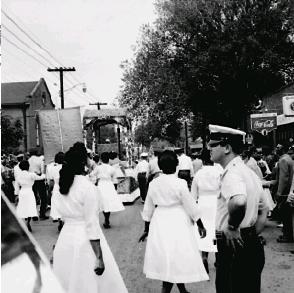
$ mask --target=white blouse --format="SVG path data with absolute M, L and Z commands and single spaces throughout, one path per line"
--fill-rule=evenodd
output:
M 80 175 L 75 175 L 74 181 L 67 195 L 61 195 L 56 202 L 56 208 L 65 222 L 85 222 L 86 230 L 89 240 L 93 240 L 100 239 L 100 230 L 98 212 L 98 201 L 97 192 L 99 192 L 95 186 L 89 180 L 86 176 Z
M 198 207 L 195 201 L 191 195 L 188 188 L 186 181 L 177 177 L 176 174 L 163 174 L 151 181 L 149 187 L 142 214 L 143 221 L 150 221 L 155 210 L 156 206 L 172 207 L 173 206 L 182 205 L 187 213 L 195 222 L 199 219 L 200 215 Z

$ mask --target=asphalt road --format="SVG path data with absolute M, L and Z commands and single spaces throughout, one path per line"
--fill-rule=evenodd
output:
M 144 230 L 144 225 L 140 213 L 143 207 L 142 203 L 138 200 L 132 205 L 127 206 L 125 211 L 111 215 L 111 222 L 112 228 L 108 230 L 103 230 L 109 245 L 118 264 L 123 278 L 130 293 L 147 293 L 160 292 L 161 282 L 154 280 L 146 279 L 142 272 L 146 242 L 142 243 L 138 243 L 138 239 Z M 294 255 L 289 252 L 294 249 L 294 244 L 281 244 L 276 242 L 276 239 L 281 233 L 280 229 L 276 227 L 276 222 L 269 221 L 263 235 L 267 243 L 265 247 L 266 261 L 262 276 L 262 293 L 269 293 L 273 292 L 284 293 L 290 293 L 294 292 Z M 50 220 L 42 221 L 32 222 L 33 235 L 48 258 L 52 257 L 52 248 L 58 237 L 57 227 L 58 223 L 54 223 Z M 186 285 L 189 292 L 206 293 L 210 293 L 215 292 L 214 284 L 215 274 L 213 263 L 214 263 L 214 254 L 209 255 L 210 277 L 210 281 L 191 284 Z M 103 223 L 103 216 L 100 216 L 100 223 Z M 179 292 L 175 286 L 172 292 Z

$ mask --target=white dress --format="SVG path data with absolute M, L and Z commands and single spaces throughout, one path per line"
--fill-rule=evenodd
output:
M 143 270 L 147 278 L 156 279 L 173 283 L 184 283 L 197 282 L 209 279 L 204 267 L 202 261 L 198 247 L 195 229 L 192 220 L 197 221 L 199 217 L 197 205 L 195 201 L 190 194 L 185 180 L 179 178 L 174 174 L 169 175 L 164 174 L 152 180 L 150 184 L 142 215 L 144 221 L 150 221 L 149 232 L 147 240 L 144 264 Z
M 65 223 L 56 244 L 53 255 L 53 270 L 64 289 L 66 293 L 123 293 L 128 292 L 125 285 L 113 256 L 104 236 L 99 224 L 97 191 L 95 186 L 84 176 L 80 175 L 76 175 L 73 183 L 67 195 L 61 195 L 60 200 L 57 201 L 57 208 Z M 100 239 L 101 246 L 105 268 L 104 273 L 100 276 L 96 275 L 94 271 L 96 258 L 89 240 L 95 240 Z
M 45 179 L 45 175 L 38 176 L 35 173 L 23 170 L 24 171 L 19 172 L 19 173 L 16 179 L 16 192 L 19 196 L 19 200 L 16 211 L 19 218 L 36 217 L 38 216 L 36 202 L 33 190 L 32 189 L 33 183 L 34 185 L 35 180 L 40 180 Z
M 116 212 L 121 211 L 125 209 L 112 181 L 115 176 L 115 169 L 108 164 L 103 164 L 96 166 L 91 175 L 91 177 L 95 177 L 95 178 L 99 179 L 98 184 L 98 191 L 99 189 L 98 195 L 100 195 L 99 201 L 100 205 L 100 210 L 106 212 Z
M 51 178 L 54 182 L 54 186 L 53 188 L 51 200 L 51 204 L 50 217 L 54 220 L 60 219 L 61 217 L 61 216 L 56 207 L 57 203 L 55 202 L 58 201 L 61 195 L 60 196 L 59 189 L 59 179 L 60 175 L 59 173 L 62 167 L 62 164 L 54 164 L 50 169 L 50 174 Z
M 222 172 L 221 168 L 217 166 L 203 166 L 194 176 L 194 178 L 192 182 L 191 191 L 192 196 L 196 199 L 198 199 L 199 208 L 201 212 L 201 219 L 206 230 L 207 234 L 205 238 L 200 238 L 197 228 L 198 243 L 200 251 L 211 252 L 216 252 L 217 248 L 215 242 L 216 237 L 215 232 L 215 226 L 217 206 L 217 197 L 220 192 L 220 180 Z

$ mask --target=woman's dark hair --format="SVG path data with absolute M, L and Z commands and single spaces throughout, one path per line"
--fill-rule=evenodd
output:
M 98 163 L 100 159 L 99 155 L 95 155 L 93 159 L 96 163 Z
M 80 143 L 76 143 L 65 153 L 64 160 L 64 164 L 60 172 L 59 187 L 60 185 L 60 193 L 65 195 L 68 194 L 70 188 L 73 183 L 75 174 L 76 175 L 80 175 L 84 173 L 85 167 L 87 163 L 87 152 L 85 147 L 84 144 Z
M 58 152 L 55 156 L 55 160 L 54 158 L 55 163 L 59 164 L 63 164 L 64 160 L 64 158 L 65 154 L 62 152 Z
M 175 152 L 168 150 L 164 150 L 160 155 L 158 159 L 158 164 L 159 168 L 163 171 L 164 174 L 172 174 L 176 172 L 176 168 L 178 164 L 178 160 L 177 156 Z
M 103 152 L 101 155 L 101 161 L 106 164 L 109 163 L 109 153 L 107 152 Z
M 211 159 L 210 151 L 207 149 L 203 149 L 201 152 L 200 158 L 202 161 L 204 165 L 213 165 L 213 161 Z
M 19 163 L 19 167 L 21 170 L 25 170 L 28 171 L 30 166 L 29 162 L 26 160 L 24 160 Z

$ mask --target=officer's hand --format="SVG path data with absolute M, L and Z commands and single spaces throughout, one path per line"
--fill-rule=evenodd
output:
M 148 236 L 148 232 L 144 232 L 141 237 L 140 237 L 138 242 L 144 242 L 145 238 Z
M 204 227 L 202 228 L 198 227 L 199 235 L 200 233 L 200 238 L 205 238 L 207 234 L 207 232 L 205 228 Z
M 95 270 L 96 275 L 102 275 L 105 269 L 105 267 L 104 263 L 103 258 L 100 258 L 96 260 L 95 267 L 94 272 Z
M 227 227 L 223 231 L 226 238 L 226 241 L 228 246 L 232 247 L 232 248 L 234 252 L 238 249 L 236 248 L 242 248 L 244 243 L 241 237 L 240 233 L 240 229 L 232 230 Z

